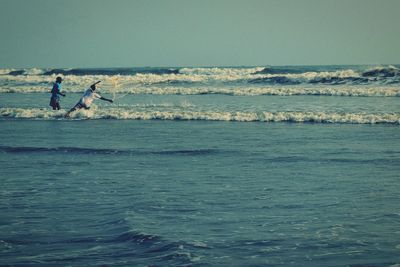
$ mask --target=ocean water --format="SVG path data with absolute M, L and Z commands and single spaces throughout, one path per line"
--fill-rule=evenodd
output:
M 399 65 L 389 66 L 315 66 L 195 68 L 52 69 L 0 69 L 0 265 L 5 266 L 400 266 L 400 85 Z M 64 113 L 77 102 L 84 89 L 97 80 L 102 81 L 98 90 L 103 96 L 114 99 L 113 104 L 98 100 L 90 110 L 74 112 L 69 120 L 63 118 Z M 48 105 L 52 83 L 58 75 L 64 77 L 63 90 L 68 95 L 61 99 L 61 111 L 52 111 Z

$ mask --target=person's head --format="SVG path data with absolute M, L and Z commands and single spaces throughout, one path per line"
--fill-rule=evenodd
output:
M 96 90 L 96 85 L 94 84 L 89 87 L 94 91 Z
M 57 84 L 58 83 L 61 83 L 62 81 L 62 79 L 59 75 L 56 79 Z

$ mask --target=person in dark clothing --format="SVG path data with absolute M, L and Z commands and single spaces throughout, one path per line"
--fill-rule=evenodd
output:
M 64 97 L 65 97 L 65 94 L 61 92 L 61 88 L 62 78 L 57 76 L 56 81 L 53 85 L 53 87 L 51 91 L 50 106 L 51 106 L 53 110 L 60 110 L 60 95 Z

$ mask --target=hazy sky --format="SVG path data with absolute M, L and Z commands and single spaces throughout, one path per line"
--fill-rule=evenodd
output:
M 341 64 L 377 64 L 400 63 L 400 0 L 196 0 L 0 0 L 0 67 L 124 67 L 147 66 L 227 66 Z

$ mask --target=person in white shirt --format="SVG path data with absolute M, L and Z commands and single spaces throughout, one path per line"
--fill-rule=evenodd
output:
M 111 103 L 113 103 L 113 100 L 102 97 L 101 95 L 95 92 L 96 88 L 96 84 L 100 83 L 102 81 L 98 81 L 90 86 L 84 93 L 84 94 L 79 101 L 74 107 L 69 110 L 65 116 L 68 117 L 72 111 L 78 110 L 82 108 L 86 109 L 90 109 L 90 106 L 95 99 L 98 99 L 110 102 Z

